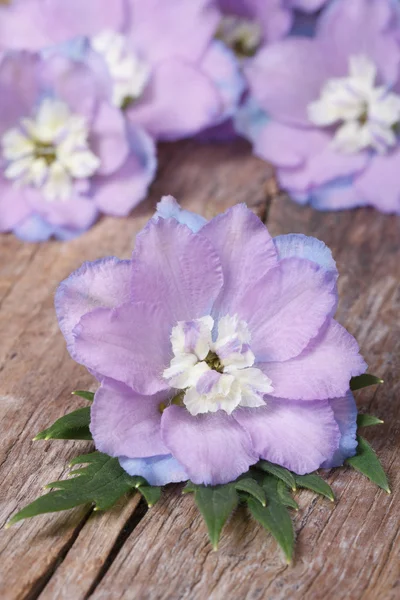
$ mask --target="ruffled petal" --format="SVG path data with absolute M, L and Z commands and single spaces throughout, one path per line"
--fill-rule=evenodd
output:
M 253 286 L 269 269 L 276 265 L 277 259 L 275 247 L 267 229 L 258 217 L 243 204 L 239 204 L 229 209 L 224 213 L 214 218 L 202 228 L 201 235 L 207 237 L 217 251 L 222 264 L 224 279 L 224 285 L 213 309 L 213 315 L 235 314 L 235 307 L 249 287 Z
M 127 260 L 119 260 L 113 256 L 91 262 L 86 262 L 66 279 L 59 284 L 55 297 L 55 306 L 60 328 L 69 346 L 75 341 L 72 332 L 82 316 L 98 307 L 113 308 L 129 301 L 130 297 L 130 282 L 131 262 Z
M 309 473 L 319 468 L 324 461 L 332 458 L 338 446 L 340 438 L 339 428 L 335 420 L 333 412 L 328 401 L 320 401 L 307 403 L 297 402 L 290 402 L 281 399 L 266 397 L 266 407 L 253 409 L 238 409 L 233 415 L 238 422 L 249 434 L 252 440 L 253 447 L 260 457 L 282 466 L 300 475 Z
M 232 481 L 248 470 L 249 466 L 257 462 L 259 456 L 254 453 L 248 433 L 233 418 L 222 411 L 212 414 L 192 416 L 184 407 L 170 406 L 163 413 L 161 426 L 163 439 L 173 455 L 184 467 L 193 483 L 211 485 L 223 484 Z
M 156 222 L 159 218 L 166 219 L 173 218 L 180 223 L 186 225 L 192 232 L 196 233 L 207 223 L 207 219 L 198 214 L 181 208 L 181 207 L 173 196 L 163 196 L 157 206 L 157 210 L 153 217 Z
M 202 129 L 215 123 L 221 115 L 223 110 L 221 99 L 216 87 L 210 79 L 197 67 L 177 59 L 171 59 L 162 62 L 155 67 L 150 80 L 140 100 L 132 105 L 126 112 L 129 119 L 133 122 L 143 127 L 152 135 L 158 139 L 173 140 L 193 135 Z
M 162 377 L 163 370 L 170 364 L 172 356 L 169 337 L 170 333 L 170 326 L 164 312 L 162 305 L 138 302 L 133 304 L 128 303 L 113 309 L 98 308 L 83 316 L 73 331 L 75 342 L 70 350 L 74 359 L 97 373 L 101 377 L 109 377 L 125 384 L 139 394 L 152 395 L 169 387 L 167 383 Z
M 289 234 L 277 236 L 273 239 L 279 260 L 294 257 L 306 259 L 320 266 L 325 270 L 334 274 L 338 275 L 335 261 L 331 251 L 325 243 L 318 239 L 310 236 L 306 236 L 302 234 Z
M 284 362 L 271 362 L 257 365 L 271 379 L 273 388 L 272 396 L 295 400 L 317 400 L 330 399 L 344 396 L 347 392 L 351 377 L 359 375 L 366 371 L 367 365 L 359 353 L 358 344 L 352 335 L 338 323 L 332 319 L 329 324 L 309 345 L 299 356 Z
M 97 391 L 91 410 L 91 416 L 90 429 L 95 443 L 96 449 L 111 456 L 124 456 L 132 458 L 139 458 L 167 454 L 168 450 L 161 438 L 160 428 L 161 418 L 160 403 L 168 398 L 165 392 L 150 396 L 141 396 L 126 386 L 111 380 L 105 380 Z
M 356 436 L 357 430 L 357 416 L 358 412 L 354 398 L 350 391 L 343 397 L 330 400 L 330 405 L 341 434 L 339 445 L 332 457 L 331 457 L 321 465 L 324 468 L 329 468 L 341 466 L 347 458 L 354 456 L 356 453 L 356 449 L 358 444 Z
M 209 315 L 214 301 L 223 285 L 222 268 L 217 254 L 208 240 L 201 233 L 193 234 L 188 227 L 172 219 L 160 219 L 156 222 L 152 220 L 136 238 L 136 246 L 132 260 L 132 293 L 135 300 L 147 302 L 162 302 L 172 328 L 179 321 L 190 320 Z
M 269 271 L 267 275 L 254 286 L 249 288 L 237 309 L 239 316 L 246 321 L 251 333 L 251 348 L 256 358 L 256 362 L 275 361 L 285 361 L 299 355 L 316 335 L 335 310 L 337 301 L 336 277 L 309 260 L 294 257 L 280 260 L 277 267 Z
M 134 458 L 120 457 L 119 461 L 122 468 L 132 476 L 140 476 L 146 479 L 151 486 L 163 486 L 169 483 L 187 481 L 189 477 L 183 466 L 179 464 L 177 460 L 170 455 L 163 455 L 161 456 L 154 456 L 146 458 Z

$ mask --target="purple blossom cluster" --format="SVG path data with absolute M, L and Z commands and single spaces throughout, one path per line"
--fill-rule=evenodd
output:
M 85 264 L 60 284 L 56 294 L 56 312 L 72 358 L 87 367 L 100 383 L 91 410 L 91 431 L 97 449 L 118 459 L 129 475 L 141 475 L 153 486 L 191 479 L 195 484 L 223 484 L 234 480 L 262 457 L 300 474 L 340 465 L 356 452 L 357 409 L 349 387 L 350 378 L 362 374 L 367 369 L 354 338 L 334 319 L 337 303 L 337 269 L 329 249 L 320 240 L 302 235 L 284 235 L 272 239 L 262 222 L 244 205 L 238 205 L 208 222 L 202 217 L 181 209 L 173 197 L 164 197 L 153 217 L 138 236 L 131 261 L 111 257 Z

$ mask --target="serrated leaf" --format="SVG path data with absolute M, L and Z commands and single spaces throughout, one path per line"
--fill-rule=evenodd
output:
M 350 389 L 353 391 L 374 385 L 380 384 L 384 383 L 382 379 L 376 376 L 369 374 L 364 374 L 351 378 L 350 383 Z
M 358 428 L 370 426 L 375 425 L 382 424 L 385 422 L 380 419 L 372 415 L 364 414 L 358 414 L 357 420 L 357 424 Z
M 217 549 L 222 529 L 228 518 L 238 505 L 239 498 L 237 493 L 233 484 L 228 484 L 217 486 L 210 486 L 196 485 L 194 500 L 201 513 L 206 523 L 210 541 L 215 551 Z
M 357 436 L 358 443 L 357 454 L 353 457 L 347 459 L 346 463 L 364 475 L 377 485 L 388 493 L 391 493 L 386 475 L 374 450 L 366 440 L 360 436 Z
M 296 482 L 293 474 L 288 470 L 280 466 L 265 460 L 260 460 L 255 466 L 257 468 L 269 473 L 282 480 L 289 487 L 294 491 L 296 490 Z
M 261 486 L 253 479 L 250 477 L 246 477 L 240 479 L 234 483 L 235 489 L 239 491 L 245 492 L 256 499 L 264 506 L 266 505 L 266 497 L 265 492 Z
M 75 395 L 83 398 L 91 402 L 93 402 L 95 394 L 95 393 L 88 391 L 81 390 L 77 390 L 72 392 L 72 395 Z
M 292 496 L 289 490 L 284 482 L 280 480 L 277 485 L 277 492 L 281 502 L 286 506 L 293 509 L 297 511 L 299 508 L 298 504 Z
M 139 485 L 141 486 L 136 486 L 138 490 L 142 495 L 145 499 L 147 503 L 149 508 L 153 507 L 160 499 L 161 495 L 161 487 L 145 485 Z
M 10 526 L 23 519 L 46 513 L 67 510 L 81 505 L 94 504 L 96 510 L 105 510 L 112 507 L 123 495 L 141 485 L 142 481 L 149 487 L 146 481 L 142 478 L 129 476 L 120 465 L 118 459 L 99 452 L 89 454 L 76 457 L 71 461 L 71 465 L 84 464 L 88 466 L 72 471 L 73 478 L 54 482 L 46 486 L 56 489 L 37 499 L 13 516 L 6 526 Z
M 295 539 L 292 521 L 289 512 L 283 504 L 275 500 L 269 499 L 266 507 L 262 506 L 257 500 L 249 497 L 247 503 L 251 514 L 265 529 L 271 533 L 282 549 L 288 563 L 292 561 Z
M 306 475 L 295 475 L 296 482 L 299 487 L 305 488 L 313 491 L 319 494 L 324 496 L 333 502 L 335 498 L 333 492 L 331 488 L 321 477 L 314 473 Z
M 89 428 L 90 420 L 90 407 L 85 407 L 76 410 L 60 418 L 52 425 L 35 436 L 34 441 L 41 440 L 57 439 L 74 440 L 92 440 L 92 436 Z

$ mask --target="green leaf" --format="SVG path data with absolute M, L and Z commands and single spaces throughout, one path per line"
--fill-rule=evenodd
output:
M 350 382 L 350 389 L 353 391 L 377 384 L 382 384 L 384 381 L 380 378 L 370 374 L 364 374 L 359 376 L 353 377 Z
M 366 440 L 360 436 L 357 436 L 358 443 L 357 454 L 353 457 L 347 459 L 346 463 L 364 475 L 377 485 L 383 489 L 389 494 L 391 493 L 386 475 L 374 450 Z
M 296 490 L 296 482 L 294 477 L 292 473 L 288 470 L 280 466 L 265 460 L 260 460 L 255 466 L 255 467 L 271 474 L 280 479 L 290 488 L 294 491 Z
M 324 496 L 333 502 L 335 498 L 333 492 L 331 488 L 321 477 L 314 473 L 310 474 L 301 476 L 297 475 L 295 477 L 297 485 L 300 487 L 309 489 L 319 494 Z
M 36 435 L 33 439 L 34 441 L 41 440 L 58 439 L 79 440 L 91 440 L 92 436 L 89 429 L 90 419 L 90 407 L 85 407 L 74 411 L 58 419 L 53 425 Z
M 372 415 L 364 414 L 358 414 L 357 420 L 357 424 L 358 428 L 370 426 L 375 425 L 382 424 L 385 422 L 380 419 Z
M 266 507 L 262 506 L 259 502 L 251 497 L 247 499 L 248 507 L 253 518 L 259 522 L 265 529 L 271 533 L 282 549 L 288 563 L 291 563 L 293 555 L 295 538 L 292 521 L 289 513 L 283 504 L 276 500 L 269 499 Z
M 147 481 L 140 477 L 131 477 L 122 469 L 117 458 L 112 458 L 105 454 L 96 452 L 90 454 L 79 456 L 71 461 L 71 465 L 84 464 L 88 466 L 71 471 L 71 479 L 49 483 L 47 486 L 56 489 L 37 499 L 13 516 L 7 524 L 7 528 L 23 519 L 46 513 L 67 510 L 81 505 L 94 504 L 96 510 L 105 510 L 111 507 L 126 493 L 141 486 L 149 488 Z
M 217 550 L 222 529 L 228 518 L 238 505 L 239 498 L 237 493 L 233 484 L 225 484 L 227 485 L 211 486 L 196 485 L 195 490 L 195 502 L 201 513 L 206 523 L 210 540 L 214 550 Z
M 291 494 L 284 482 L 280 480 L 277 485 L 277 492 L 280 500 L 282 504 L 297 511 L 299 508 L 298 503 L 294 499 Z
M 256 499 L 264 506 L 266 505 L 266 499 L 265 492 L 261 486 L 251 477 L 246 477 L 240 479 L 234 483 L 235 487 L 237 491 L 245 492 Z
M 95 393 L 88 391 L 78 390 L 72 392 L 72 395 L 75 395 L 83 398 L 91 402 L 93 402 L 95 394 Z
M 138 491 L 140 492 L 145 499 L 147 503 L 149 508 L 153 507 L 159 500 L 161 496 L 161 487 L 152 486 L 146 485 L 137 486 Z
M 196 492 L 195 491 L 197 486 L 190 481 L 187 481 L 186 485 L 185 486 L 182 490 L 182 492 L 183 494 Z

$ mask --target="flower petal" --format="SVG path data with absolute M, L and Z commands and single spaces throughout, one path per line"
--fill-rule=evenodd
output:
M 400 149 L 395 149 L 391 152 L 383 156 L 378 155 L 373 157 L 368 168 L 355 179 L 353 186 L 355 191 L 365 202 L 374 206 L 383 212 L 400 214 L 400 180 L 399 176 L 400 162 Z
M 168 397 L 165 392 L 160 393 L 153 396 L 143 396 L 138 394 L 124 385 L 110 380 L 105 380 L 97 391 L 91 410 L 91 416 L 90 429 L 92 433 L 96 449 L 111 456 L 124 456 L 132 458 L 139 458 L 167 454 L 168 450 L 162 441 L 160 429 L 161 419 L 160 403 Z
M 155 221 L 151 220 L 145 228 L 136 238 L 136 246 L 132 259 L 133 270 L 132 275 L 132 292 L 134 300 L 148 302 L 162 302 L 170 321 L 171 328 L 179 321 L 187 321 L 210 314 L 211 308 L 223 284 L 222 270 L 218 256 L 210 243 L 201 233 L 195 234 L 187 227 L 172 219 Z
M 331 251 L 325 243 L 318 239 L 310 236 L 306 236 L 302 234 L 289 234 L 277 236 L 273 240 L 278 254 L 279 260 L 292 257 L 302 258 L 311 261 L 337 276 L 336 262 L 333 258 Z
M 95 175 L 92 180 L 94 188 L 94 200 L 98 208 L 104 213 L 119 216 L 125 216 L 146 197 L 149 187 L 154 178 L 157 165 L 155 144 L 151 138 L 143 131 L 131 126 L 129 135 L 131 148 L 130 153 L 126 160 L 116 172 L 107 176 Z
M 229 209 L 224 213 L 214 218 L 202 228 L 201 235 L 207 237 L 217 251 L 223 267 L 224 285 L 213 309 L 215 315 L 235 314 L 235 307 L 248 288 L 255 284 L 271 267 L 275 266 L 277 260 L 275 248 L 272 239 L 265 226 L 258 217 L 243 204 L 239 204 Z
M 169 365 L 172 354 L 169 338 L 170 326 L 164 312 L 162 305 L 139 302 L 134 304 L 128 303 L 113 309 L 98 308 L 83 316 L 74 330 L 75 344 L 70 350 L 74 359 L 102 376 L 109 377 L 126 384 L 139 394 L 152 395 L 169 387 L 167 383 L 162 377 L 163 370 Z
M 186 225 L 192 232 L 196 233 L 207 223 L 207 219 L 196 213 L 186 210 L 181 207 L 173 196 L 169 195 L 167 196 L 163 196 L 157 206 L 157 210 L 153 217 L 156 222 L 159 218 L 166 219 L 173 218 L 180 223 Z
M 101 175 L 109 175 L 115 172 L 127 159 L 129 148 L 125 121 L 121 111 L 113 107 L 105 102 L 101 102 L 97 109 L 96 114 L 91 127 L 90 138 L 90 146 L 95 155 L 100 159 L 101 163 L 97 173 Z
M 336 277 L 309 260 L 292 257 L 281 260 L 275 268 L 270 270 L 265 277 L 254 286 L 250 286 L 240 305 L 237 309 L 239 316 L 247 322 L 252 336 L 250 346 L 256 358 L 256 362 L 273 361 L 286 361 L 300 354 L 317 334 L 328 318 L 335 311 L 337 300 Z M 273 378 L 271 384 L 275 387 Z
M 358 344 L 352 335 L 338 323 L 332 319 L 329 324 L 317 337 L 313 339 L 305 350 L 297 357 L 284 362 L 270 362 L 256 365 L 271 379 L 274 390 L 271 395 L 277 397 L 295 400 L 299 399 L 303 400 L 330 399 L 344 396 L 347 392 L 351 377 L 359 375 L 366 371 L 367 365 L 359 353 Z
M 27 200 L 23 189 L 19 189 L 0 175 L 0 232 L 6 232 L 12 230 L 19 224 L 20 224 L 33 213 L 31 206 Z
M 99 307 L 112 308 L 128 302 L 130 298 L 130 282 L 131 262 L 127 260 L 119 260 L 113 256 L 91 262 L 86 262 L 59 285 L 55 297 L 55 306 L 60 328 L 69 346 L 74 343 L 74 337 L 72 331 L 83 315 Z
M 2 134 L 11 127 L 15 127 L 20 118 L 30 115 L 40 92 L 39 79 L 38 75 L 40 67 L 40 56 L 24 52 L 22 53 L 12 53 L 4 54 L 0 62 L 0 134 Z M 1 10 L 0 19 L 1 24 L 3 15 Z M 10 9 L 4 7 L 5 11 Z M 3 41 L 0 33 L 0 40 Z
M 358 413 L 354 398 L 350 391 L 343 397 L 330 400 L 330 405 L 341 434 L 339 445 L 332 457 L 331 457 L 321 465 L 324 468 L 330 468 L 343 465 L 346 459 L 355 455 L 358 442 L 356 438 L 357 428 L 357 415 Z
M 163 486 L 175 482 L 187 481 L 189 477 L 185 470 L 172 455 L 164 455 L 160 456 L 154 456 L 146 458 L 134 458 L 120 457 L 119 461 L 122 468 L 132 476 L 142 476 L 152 486 Z
M 235 479 L 258 460 L 258 456 L 253 452 L 249 435 L 234 419 L 222 411 L 212 414 L 192 416 L 184 407 L 170 406 L 163 413 L 161 426 L 163 439 L 175 458 L 183 465 L 192 481 L 197 484 L 215 485 L 227 483 Z
M 233 415 L 240 425 L 248 432 L 251 437 L 254 450 L 264 459 L 280 465 L 298 474 L 306 474 L 318 469 L 324 461 L 331 458 L 338 446 L 340 437 L 339 428 L 335 420 L 333 412 L 327 401 L 319 401 L 310 403 L 294 402 L 266 397 L 266 408 L 244 409 L 239 409 Z
M 133 43 L 150 62 L 158 62 L 173 57 L 179 57 L 187 61 L 196 61 L 201 58 L 213 37 L 218 25 L 219 13 L 215 5 L 207 0 L 176 0 L 169 2 L 162 0 L 129 0 L 131 11 L 131 34 Z
M 162 62 L 155 67 L 150 80 L 140 100 L 127 109 L 127 116 L 132 122 L 141 126 L 157 139 L 172 140 L 189 136 L 214 123 L 222 113 L 222 103 L 217 89 L 210 79 L 198 68 L 181 60 L 171 59 Z

